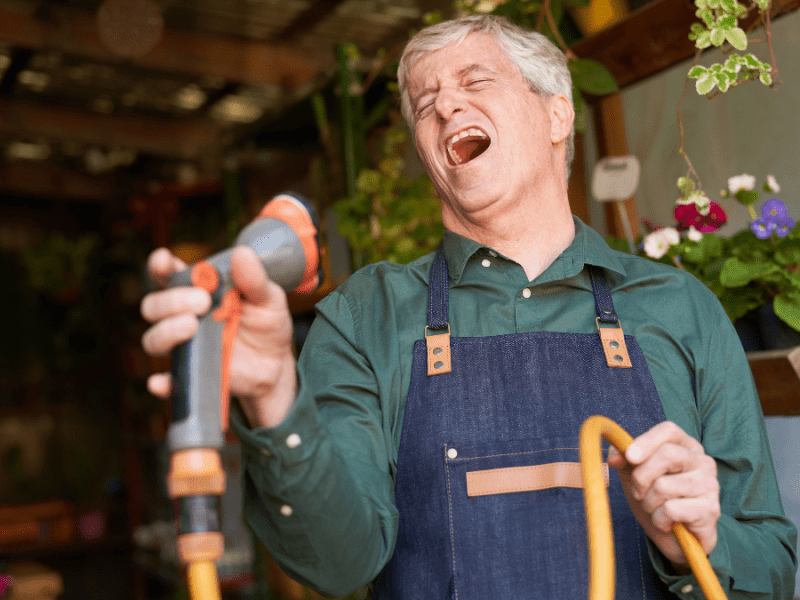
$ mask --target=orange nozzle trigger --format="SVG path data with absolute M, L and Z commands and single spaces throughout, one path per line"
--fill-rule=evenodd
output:
M 222 337 L 220 381 L 220 423 L 223 431 L 228 431 L 230 395 L 230 366 L 234 342 L 236 337 L 242 310 L 242 301 L 239 292 L 235 289 L 231 289 L 223 296 L 220 306 L 212 313 L 212 318 L 217 321 L 224 321 Z

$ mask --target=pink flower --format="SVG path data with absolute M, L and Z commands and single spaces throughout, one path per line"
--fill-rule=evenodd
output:
M 701 233 L 706 233 L 714 231 L 727 222 L 727 218 L 726 214 L 720 205 L 712 201 L 707 215 L 702 215 L 694 204 L 679 205 L 675 207 L 674 216 L 681 230 L 685 230 L 693 227 Z

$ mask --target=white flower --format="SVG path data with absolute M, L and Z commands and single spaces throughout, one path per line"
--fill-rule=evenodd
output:
M 687 235 L 688 239 L 696 242 L 700 242 L 703 237 L 703 233 L 697 230 L 694 226 L 690 226 L 689 231 L 688 229 Z
M 734 195 L 740 190 L 751 191 L 755 188 L 756 180 L 754 176 L 746 174 L 741 174 L 743 175 L 734 176 L 728 179 L 728 186 L 730 193 Z
M 655 231 L 647 235 L 643 240 L 645 253 L 651 258 L 658 259 L 664 256 L 671 246 L 680 242 L 680 236 L 677 230 L 671 227 L 666 227 Z
M 776 193 L 780 192 L 780 187 L 773 175 L 769 174 L 771 175 L 767 175 L 766 184 L 770 191 Z

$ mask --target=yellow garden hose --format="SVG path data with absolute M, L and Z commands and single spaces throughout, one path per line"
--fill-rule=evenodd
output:
M 615 422 L 603 416 L 594 416 L 587 419 L 581 428 L 579 448 L 581 461 L 587 524 L 589 553 L 589 600 L 612 600 L 615 593 L 615 559 L 611 518 L 602 465 L 601 436 L 607 440 L 623 453 L 634 439 Z M 675 523 L 672 529 L 707 600 L 728 600 L 705 554 L 696 538 L 681 523 Z
M 220 600 L 220 593 L 215 562 L 210 560 L 189 563 L 187 567 L 187 578 L 190 597 L 193 600 Z

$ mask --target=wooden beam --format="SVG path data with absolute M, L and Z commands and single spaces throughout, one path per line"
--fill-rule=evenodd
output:
M 800 416 L 800 346 L 794 348 L 770 351 L 750 352 L 747 355 L 763 410 L 765 416 Z
M 693 42 L 687 38 L 691 24 L 700 20 L 695 16 L 695 7 L 690 0 L 656 0 L 647 4 L 618 23 L 594 35 L 576 42 L 571 48 L 579 57 L 595 59 L 605 65 L 614 76 L 621 89 L 656 74 L 692 57 L 697 50 Z M 800 0 L 774 0 L 773 7 L 775 16 L 782 16 L 800 8 Z M 746 28 L 755 21 L 756 15 L 751 15 L 741 23 Z
M 50 140 L 71 141 L 105 147 L 118 146 L 147 154 L 178 159 L 191 160 L 214 153 L 219 146 L 219 127 L 214 121 L 202 119 L 185 120 L 116 114 L 104 115 L 76 109 L 59 108 L 31 103 L 24 103 L 0 98 L 0 133 L 23 138 L 44 138 Z
M 0 40 L 12 45 L 39 50 L 58 50 L 68 54 L 106 62 L 130 63 L 159 70 L 192 74 L 199 76 L 219 76 L 228 81 L 256 84 L 268 84 L 294 89 L 310 81 L 325 68 L 307 54 L 287 44 L 273 44 L 249 41 L 229 36 L 213 36 L 178 30 L 165 30 L 158 45 L 146 55 L 133 59 L 119 57 L 109 50 L 101 40 L 94 16 L 88 13 L 51 4 L 52 19 L 45 21 L 39 20 L 33 13 L 36 4 L 28 4 L 28 11 L 0 7 Z
M 115 180 L 114 176 L 92 176 L 70 170 L 53 164 L 27 161 L 2 161 L 0 165 L 0 194 L 40 197 L 76 201 L 84 201 L 106 203 L 114 196 Z

